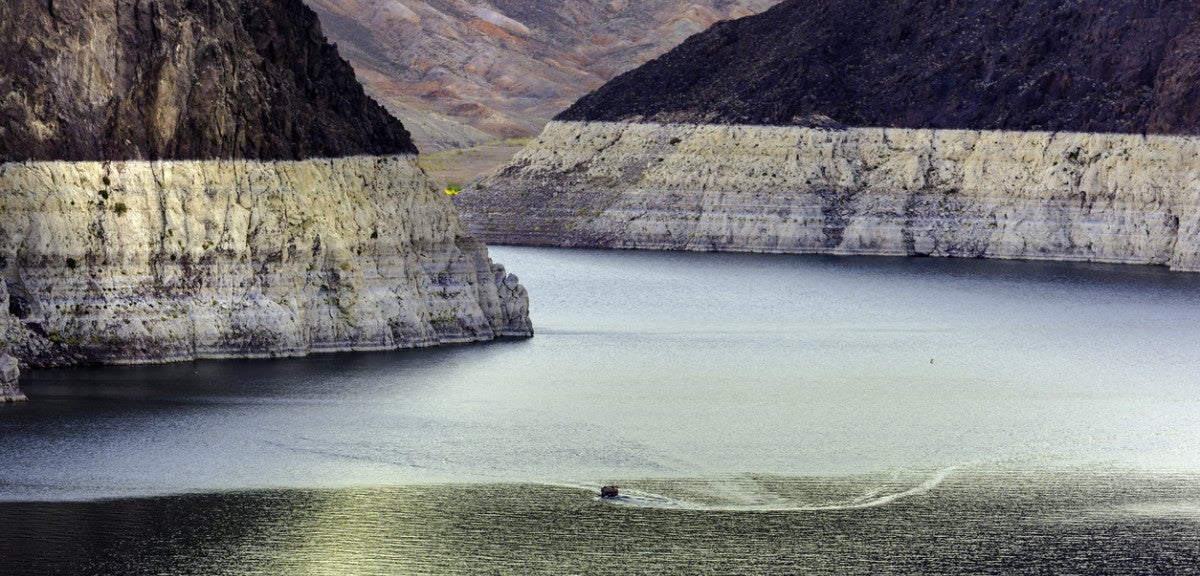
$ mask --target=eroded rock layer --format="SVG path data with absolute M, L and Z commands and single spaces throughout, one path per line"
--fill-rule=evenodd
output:
M 1 345 L 29 364 L 154 362 L 206 358 L 300 355 L 315 351 L 378 350 L 531 335 L 526 292 L 511 275 L 489 260 L 484 245 L 468 236 L 446 196 L 432 189 L 411 155 L 274 162 L 241 160 L 219 161 L 32 162 L 0 164 L 0 262 L 6 306 L 0 316 Z
M 858 128 L 841 130 L 789 127 L 552 122 L 542 135 L 478 190 L 463 192 L 458 201 L 474 235 L 494 243 L 615 248 L 1046 259 L 1167 265 L 1176 270 L 1200 271 L 1200 138 L 1111 134 Z

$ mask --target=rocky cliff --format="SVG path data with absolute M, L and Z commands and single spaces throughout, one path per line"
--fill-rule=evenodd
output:
M 489 260 L 485 246 L 467 235 L 452 206 L 416 165 L 415 149 L 404 127 L 363 94 L 350 68 L 323 39 L 315 15 L 297 0 L 21 1 L 0 6 L 5 35 L 0 126 L 0 277 L 0 345 L 29 365 L 152 362 L 207 358 L 299 355 L 319 351 L 388 349 L 531 335 L 526 292 L 517 279 Z
M 459 202 L 474 233 L 490 242 L 559 246 L 760 252 L 901 255 L 1069 260 L 1167 265 L 1178 270 L 1200 272 L 1200 138 L 1076 133 L 878 129 L 829 130 L 789 127 L 554 122 L 499 174 L 483 182 L 484 189 L 464 192 Z
M 203 358 L 298 355 L 314 351 L 377 350 L 530 335 L 526 295 L 517 280 L 489 261 L 484 245 L 467 236 L 444 196 L 428 186 L 412 157 L 356 157 L 339 159 L 265 163 L 252 161 L 54 162 L 11 164 L 0 168 L 0 250 L 10 313 L 23 329 L 6 345 L 30 364 L 70 362 L 138 362 Z
M 355 67 L 370 93 L 403 119 L 424 151 L 448 147 L 461 148 L 483 140 L 536 134 L 548 120 L 584 94 L 616 76 L 658 56 L 717 21 L 757 13 L 780 0 L 564 0 L 537 2 L 526 0 L 306 0 L 319 13 L 326 30 Z
M 474 231 L 487 240 L 504 243 L 668 249 L 1055 259 L 1161 264 L 1180 270 L 1200 270 L 1197 254 L 1200 129 L 1200 67 L 1193 55 L 1200 42 L 1200 5 L 1192 2 L 1061 2 L 1046 0 L 873 3 L 865 0 L 787 0 L 764 14 L 717 25 L 659 59 L 621 77 L 581 100 L 483 186 L 458 199 Z
M 5 73 L 0 76 L 0 161 L 41 160 L 205 159 L 228 158 L 269 160 L 371 154 L 416 153 L 405 127 L 364 94 L 351 69 L 324 40 L 316 15 L 298 0 L 223 0 L 142 2 L 135 0 L 17 0 L 0 5 L 0 63 Z

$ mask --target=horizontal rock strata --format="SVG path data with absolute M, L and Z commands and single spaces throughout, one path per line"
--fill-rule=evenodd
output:
M 1177 270 L 1200 271 L 1200 138 L 1111 134 L 858 128 L 842 130 L 790 127 L 554 122 L 503 170 L 457 200 L 474 234 L 488 242 L 555 246 L 750 252 L 898 255 L 1064 260 L 1165 265 Z
M 0 318 L 1 346 L 34 366 L 85 362 L 130 363 L 230 357 L 266 357 L 346 350 L 380 350 L 531 335 L 526 292 L 515 278 L 490 261 L 484 245 L 468 236 L 446 197 L 433 189 L 410 155 L 272 162 L 244 160 L 224 161 L 29 162 L 0 164 L 0 271 L 3 275 Z

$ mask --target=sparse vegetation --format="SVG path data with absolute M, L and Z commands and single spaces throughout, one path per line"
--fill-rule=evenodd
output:
M 122 202 L 117 202 L 113 207 L 114 212 L 119 216 L 123 216 L 128 210 L 128 206 Z

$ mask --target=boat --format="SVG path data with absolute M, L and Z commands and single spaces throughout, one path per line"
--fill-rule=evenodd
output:
M 615 498 L 619 497 L 619 487 L 615 485 L 606 485 L 600 488 L 600 498 Z

